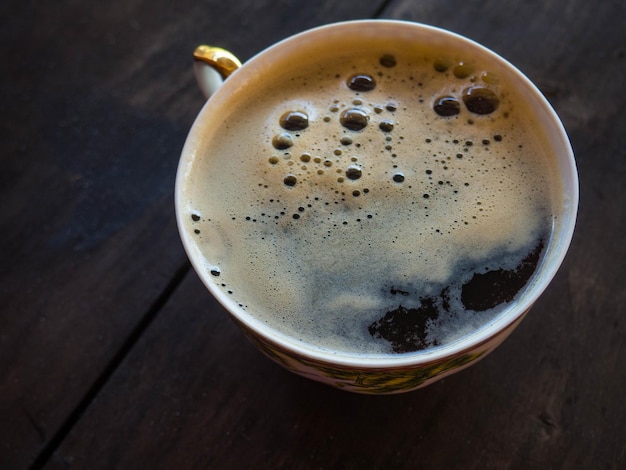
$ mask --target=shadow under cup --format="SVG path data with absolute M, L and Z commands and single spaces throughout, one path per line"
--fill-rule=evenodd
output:
M 516 68 L 494 53 L 472 41 L 444 30 L 409 22 L 377 20 L 333 24 L 314 29 L 284 40 L 255 56 L 230 76 L 207 102 L 192 127 L 182 153 L 176 181 L 176 208 L 178 225 L 184 246 L 195 270 L 208 289 L 225 308 L 250 340 L 265 354 L 292 372 L 347 390 L 362 393 L 383 394 L 404 392 L 420 388 L 472 364 L 495 348 L 513 331 L 555 275 L 568 249 L 574 229 L 578 202 L 578 181 L 573 152 L 565 131 L 557 115 L 537 88 Z M 312 347 L 272 328 L 255 317 L 253 308 L 244 309 L 218 285 L 194 232 L 192 221 L 196 204 L 190 186 L 197 187 L 197 167 L 221 135 L 224 115 L 236 104 L 253 96 L 258 84 L 274 80 L 297 66 L 314 64 L 331 51 L 349 51 L 347 55 L 367 53 L 369 43 L 388 44 L 390 49 L 407 46 L 431 55 L 433 50 L 453 51 L 456 57 L 471 57 L 490 64 L 498 76 L 514 87 L 523 97 L 530 117 L 544 134 L 546 145 L 552 147 L 545 152 L 553 155 L 557 187 L 563 188 L 557 195 L 559 208 L 553 220 L 552 232 L 537 270 L 522 293 L 509 306 L 487 323 L 451 343 L 415 352 L 384 355 L 354 355 Z

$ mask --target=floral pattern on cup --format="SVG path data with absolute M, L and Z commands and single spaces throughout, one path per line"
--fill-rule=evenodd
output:
M 262 352 L 268 357 L 293 373 L 345 390 L 365 394 L 391 394 L 412 391 L 430 384 L 450 374 L 466 367 L 485 356 L 501 343 L 523 318 L 527 311 L 514 322 L 504 329 L 497 335 L 474 347 L 451 356 L 425 363 L 398 367 L 376 368 L 361 368 L 327 363 L 323 361 L 310 359 L 292 352 L 257 335 L 240 322 L 235 321 L 249 340 Z

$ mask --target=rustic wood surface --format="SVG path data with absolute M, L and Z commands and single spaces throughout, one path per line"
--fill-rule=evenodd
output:
M 335 469 L 439 468 L 452 469 L 626 469 L 626 190 L 626 27 L 626 4 L 618 1 L 591 2 L 584 0 L 538 2 L 445 0 L 321 1 L 116 0 L 100 2 L 5 0 L 0 6 L 0 247 L 0 469 L 237 469 L 244 468 Z M 417 21 L 447 28 L 483 43 L 512 61 L 540 87 L 562 118 L 575 150 L 581 181 L 580 219 L 570 252 L 553 283 L 515 333 L 491 356 L 469 369 L 417 392 L 389 397 L 361 396 L 335 390 L 290 374 L 255 351 L 202 286 L 186 259 L 176 230 L 173 208 L 173 185 L 177 162 L 187 131 L 203 102 L 192 75 L 190 53 L 198 43 L 210 42 L 230 49 L 244 60 L 278 40 L 319 24 L 358 18 L 391 18 Z

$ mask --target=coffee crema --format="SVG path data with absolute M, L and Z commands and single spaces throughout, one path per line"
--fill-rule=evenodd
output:
M 343 354 L 385 355 L 410 352 L 446 345 L 491 322 L 527 289 L 549 243 L 560 190 L 555 165 L 545 138 L 524 101 L 501 72 L 473 56 L 457 57 L 457 51 L 414 49 L 381 42 L 358 54 L 330 50 L 298 67 L 277 72 L 273 81 L 252 84 L 236 99 L 209 139 L 206 147 L 199 149 L 183 191 L 185 227 L 202 256 L 215 284 L 245 311 L 279 332 L 310 347 Z

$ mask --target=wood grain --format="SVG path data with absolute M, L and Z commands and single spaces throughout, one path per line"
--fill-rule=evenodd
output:
M 322 22 L 372 14 L 379 4 L 318 2 L 317 6 L 298 7 L 291 2 L 178 2 L 127 0 L 101 3 L 51 2 L 4 2 L 2 8 L 2 121 L 1 228 L 2 238 L 0 344 L 0 468 L 26 468 L 80 414 L 118 360 L 157 312 L 161 295 L 175 286 L 188 265 L 177 235 L 173 213 L 173 183 L 177 162 L 188 128 L 203 103 L 191 72 L 191 51 L 199 42 L 213 39 L 245 58 L 286 35 Z
M 623 27 L 626 5 L 621 2 L 535 2 L 446 0 L 346 2 L 242 1 L 237 2 L 140 0 L 102 2 L 61 0 L 40 2 L 6 1 L 0 7 L 0 56 L 3 72 L 0 76 L 0 199 L 0 469 L 219 468 L 308 468 L 619 469 L 626 467 L 626 383 L 625 268 L 626 250 L 626 121 L 621 117 L 626 105 L 626 32 Z M 537 84 L 561 116 L 574 146 L 581 180 L 580 218 L 569 255 L 550 287 L 512 337 L 480 364 L 420 391 L 392 397 L 367 397 L 337 391 L 289 374 L 255 351 L 202 286 L 189 266 L 178 239 L 173 212 L 173 184 L 180 148 L 202 101 L 191 74 L 190 53 L 197 44 L 209 41 L 232 50 L 243 60 L 288 35 L 326 22 L 374 16 L 419 21 L 454 30 L 482 43 L 511 60 Z

